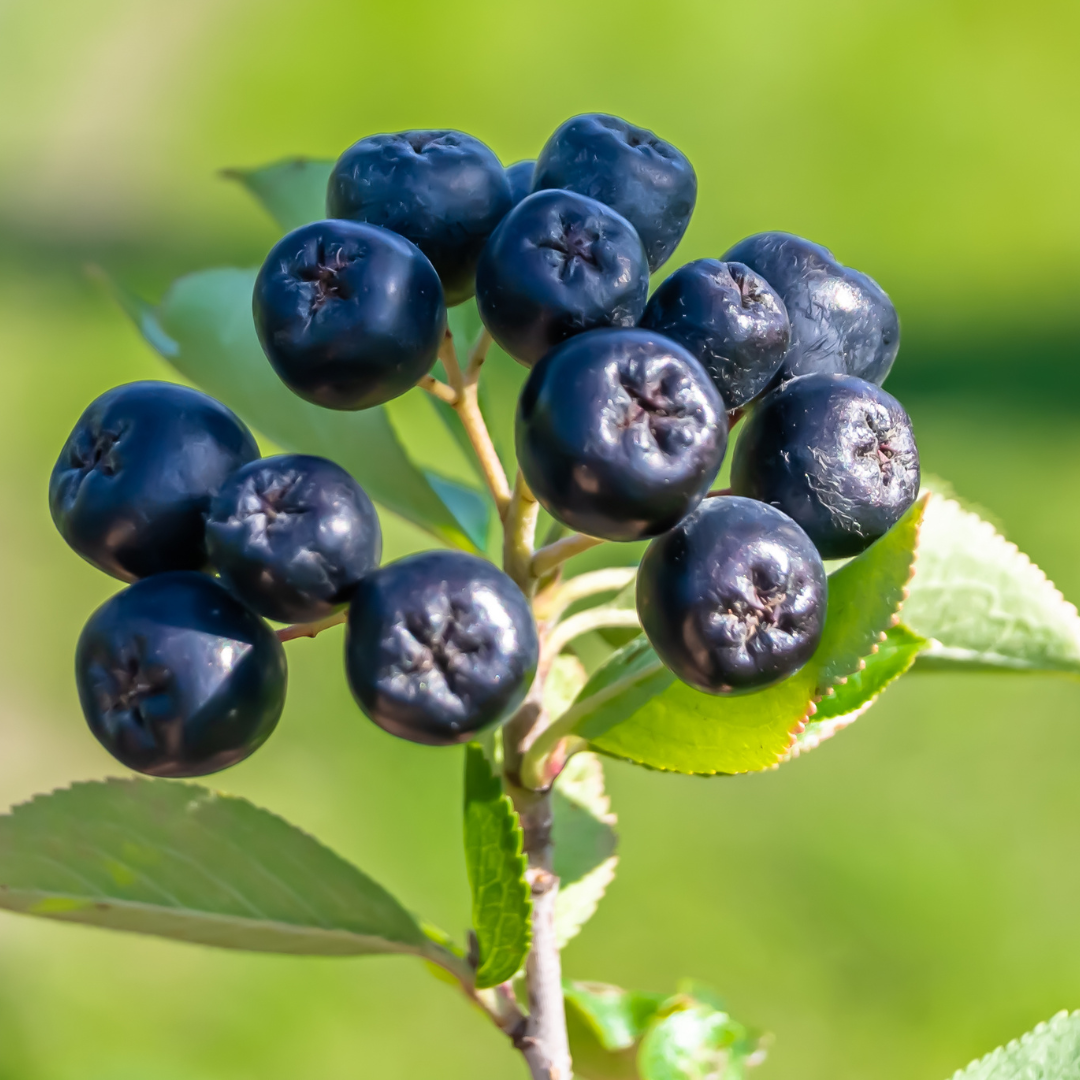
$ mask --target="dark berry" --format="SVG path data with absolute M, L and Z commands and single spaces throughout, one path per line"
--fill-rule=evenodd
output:
M 654 536 L 671 528 L 700 502 L 719 468 L 726 451 L 728 428 L 723 401 L 704 368 L 682 346 L 649 330 L 597 330 L 574 338 L 551 352 L 532 370 L 520 396 L 516 422 L 516 446 L 521 471 L 541 504 L 562 524 L 592 536 L 624 542 Z
M 341 155 L 330 176 L 327 197 L 327 216 L 374 224 L 397 232 L 417 245 L 432 262 L 442 281 L 448 305 L 456 305 L 473 295 L 476 264 L 489 235 L 511 207 L 510 185 L 498 158 L 486 145 L 474 137 L 450 129 L 374 135 L 359 141 Z
M 783 301 L 763 279 L 741 263 L 726 263 L 711 259 L 700 259 L 684 265 L 662 283 L 650 299 L 640 324 L 675 340 L 693 354 L 709 372 L 729 409 L 741 407 L 764 390 L 781 365 L 789 344 L 790 326 Z
M 204 517 L 212 496 L 234 470 L 258 457 L 258 447 L 245 425 L 225 406 L 199 391 L 166 382 L 146 381 L 123 385 L 107 391 L 88 406 L 68 438 L 53 469 L 49 489 L 50 511 L 59 533 L 78 554 L 103 571 L 128 582 L 168 570 L 205 568 L 207 562 Z
M 188 777 L 217 772 L 246 758 L 268 738 L 277 723 L 285 700 L 287 672 L 283 647 L 268 626 L 216 581 L 197 572 L 175 572 L 153 576 L 114 595 L 92 614 L 80 636 L 76 654 L 76 680 L 83 711 L 93 734 L 116 759 L 130 768 L 155 776 Z
M 536 166 L 532 190 L 566 189 L 591 197 L 609 206 L 630 221 L 641 237 L 651 270 L 655 270 L 670 257 L 686 230 L 696 202 L 697 180 L 689 160 L 677 149 L 646 129 L 637 127 L 617 117 L 603 114 L 585 114 L 569 119 L 556 130 L 541 151 Z
M 762 398 L 752 409 L 737 442 L 732 461 L 732 491 L 769 503 L 784 511 L 807 532 L 824 558 L 841 558 L 856 555 L 891 528 L 916 499 L 920 483 L 919 457 L 909 417 L 896 399 L 873 384 L 850 376 L 816 374 L 794 378 Z
M 459 552 L 427 551 L 390 564 L 363 577 L 350 605 L 346 646 L 346 669 L 352 691 L 363 712 L 381 728 L 401 738 L 430 745 L 450 745 L 466 741 L 477 731 L 507 718 L 522 701 L 533 679 L 538 659 L 537 632 L 529 604 L 519 588 L 507 575 L 485 560 Z
M 737 497 L 712 497 L 669 532 L 651 542 L 642 561 L 637 581 L 637 606 L 646 635 L 662 662 L 681 680 L 706 693 L 726 693 L 759 689 L 791 676 L 811 658 L 820 640 L 826 616 L 827 580 L 821 558 L 805 532 L 785 514 L 763 503 Z
M 724 255 L 724 259 L 742 262 L 766 280 L 784 301 L 791 326 L 791 343 L 778 377 L 782 379 L 810 373 L 833 373 L 856 376 L 880 385 L 888 374 L 899 349 L 900 336 L 898 315 L 888 296 L 871 277 L 840 264 L 828 249 L 782 231 L 752 235 L 736 244 Z
M 211 562 L 234 592 L 261 616 L 283 622 L 311 622 L 326 618 L 349 600 L 362 576 L 377 566 L 381 555 L 381 530 L 374 506 L 359 485 L 343 468 L 325 458 L 303 455 L 280 455 L 253 462 L 232 475 L 212 502 L 207 523 L 207 540 Z
M 528 197 L 507 215 L 485 249 L 477 271 L 477 300 L 481 317 L 497 343 L 512 356 L 529 367 L 550 349 L 574 334 L 599 327 L 628 327 L 636 324 L 644 310 L 649 288 L 649 271 L 642 243 L 628 220 L 591 198 L 565 191 L 543 191 Z
M 532 159 L 519 161 L 505 168 L 505 172 L 510 188 L 512 205 L 515 206 L 531 193 L 535 166 L 536 162 Z
M 415 245 L 395 233 L 372 225 L 325 219 L 287 233 L 271 250 L 257 277 L 253 297 L 254 322 L 264 351 L 281 380 L 300 397 L 329 409 L 354 410 L 376 406 L 404 393 L 432 368 L 445 334 L 446 314 L 442 288 L 433 266 Z

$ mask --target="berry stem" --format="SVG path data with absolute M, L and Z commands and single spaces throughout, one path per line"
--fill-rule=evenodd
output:
M 580 574 L 566 581 L 551 586 L 538 595 L 534 603 L 534 611 L 538 619 L 548 622 L 559 618 L 568 607 L 577 601 L 599 593 L 616 592 L 626 587 L 636 578 L 637 567 L 614 567 Z
M 285 642 L 304 637 L 313 638 L 326 629 L 347 622 L 347 610 L 334 614 L 322 620 L 314 622 L 294 624 L 280 629 L 276 632 L 279 641 Z
M 640 628 L 640 620 L 636 609 L 618 609 L 601 606 L 580 612 L 556 624 L 542 644 L 541 666 L 547 658 L 547 668 L 568 643 L 577 637 L 596 629 L 605 628 Z
M 448 383 L 443 383 L 429 374 L 420 379 L 417 385 L 429 393 L 453 407 L 461 420 L 488 487 L 494 499 L 500 518 L 505 521 L 511 494 L 504 468 L 492 441 L 478 402 L 478 379 L 491 339 L 485 330 L 480 336 L 470 352 L 467 372 L 462 373 L 452 335 L 448 330 L 438 354 L 447 375 Z
M 581 533 L 574 533 L 539 549 L 532 558 L 531 573 L 536 578 L 542 577 L 572 557 L 605 542 L 602 538 L 591 537 Z
M 504 518 L 504 538 L 503 569 L 518 585 L 529 599 L 535 591 L 538 576 L 532 569 L 536 523 L 539 511 L 539 504 L 519 470 Z

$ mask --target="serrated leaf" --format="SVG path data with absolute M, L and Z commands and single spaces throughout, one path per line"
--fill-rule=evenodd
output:
M 464 832 L 467 871 L 473 898 L 473 928 L 476 934 L 479 952 L 476 986 L 481 989 L 495 986 L 513 977 L 525 961 L 531 941 L 531 899 L 529 886 L 525 878 L 526 859 L 522 852 L 523 834 L 517 814 L 479 746 L 471 743 L 466 747 L 465 770 Z
M 1026 1034 L 956 1072 L 951 1080 L 1080 1080 L 1080 1011 L 1070 1014 L 1063 1011 Z
M 872 706 L 887 687 L 909 669 L 928 642 L 899 624 L 888 631 L 885 641 L 879 644 L 876 652 L 866 657 L 864 669 L 853 674 L 830 695 L 820 700 L 813 718 L 795 738 L 795 742 L 783 760 L 787 760 L 813 749 L 856 720 Z
M 410 459 L 398 439 L 383 407 L 355 412 L 328 411 L 299 399 L 282 384 L 266 360 L 256 335 L 251 313 L 251 295 L 257 269 L 218 268 L 188 275 L 175 281 L 156 308 L 113 285 L 115 293 L 150 345 L 184 376 L 221 401 L 285 449 L 332 458 L 348 470 L 375 501 L 435 535 L 442 542 L 473 552 L 477 546 L 423 473 Z
M 637 1066 L 641 1080 L 738 1080 L 745 1075 L 747 1060 L 757 1049 L 745 1028 L 726 1014 L 703 1004 L 694 1004 L 689 1007 L 676 1010 L 654 1023 L 643 1039 L 638 1052 Z
M 610 810 L 610 802 L 604 790 L 603 766 L 597 755 L 582 753 L 571 758 L 556 781 L 553 794 L 553 811 L 554 871 L 561 881 L 554 905 L 557 945 L 562 950 L 592 916 L 615 875 L 618 859 L 615 853 L 617 838 L 614 828 L 617 818 Z
M 812 714 L 814 700 L 841 679 L 855 672 L 892 623 L 910 578 L 921 517 L 926 500 L 918 502 L 888 534 L 830 576 L 826 626 L 821 645 L 810 662 L 799 672 L 767 690 L 727 697 L 704 694 L 679 682 L 664 668 L 645 638 L 637 638 L 614 654 L 583 688 L 574 707 L 580 711 L 572 732 L 588 741 L 591 748 L 654 768 L 698 774 L 734 773 L 758 770 L 775 766 L 789 750 L 792 740 Z
M 112 780 L 79 784 L 35 799 L 0 817 L 0 907 L 29 914 L 222 947 L 281 953 L 340 956 L 396 952 L 429 955 L 430 942 L 415 920 L 382 887 L 303 832 L 245 800 L 170 781 Z
M 932 640 L 916 665 L 916 670 L 932 667 L 1080 673 L 1080 616 L 1035 564 L 989 524 L 954 500 L 936 496 L 930 501 L 920 543 L 918 568 L 904 612 L 904 621 L 915 633 Z
M 334 161 L 297 157 L 254 168 L 235 168 L 223 170 L 221 175 L 238 182 L 258 200 L 285 232 L 326 217 L 326 192 Z

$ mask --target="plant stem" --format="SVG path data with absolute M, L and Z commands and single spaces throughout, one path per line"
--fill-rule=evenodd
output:
M 534 604 L 534 609 L 538 618 L 549 622 L 559 617 L 569 606 L 577 601 L 598 593 L 619 591 L 631 583 L 637 575 L 637 567 L 615 567 L 580 574 L 562 583 L 557 584 L 538 595 Z
M 276 632 L 279 641 L 284 642 L 303 637 L 313 638 L 322 631 L 329 628 L 347 622 L 347 611 L 342 611 L 316 622 L 295 624 L 282 628 Z
M 570 558 L 605 542 L 603 539 L 589 536 L 579 533 L 574 533 L 538 550 L 533 557 L 531 568 L 531 574 L 537 578 L 542 577 Z
M 543 643 L 541 665 L 546 669 L 570 641 L 594 629 L 607 628 L 639 628 L 641 624 L 636 609 L 616 609 L 601 606 L 580 612 L 555 625 Z
M 519 470 L 515 480 L 515 484 L 504 519 L 503 569 L 518 585 L 530 600 L 535 592 L 538 575 L 533 572 L 533 549 L 539 505 Z

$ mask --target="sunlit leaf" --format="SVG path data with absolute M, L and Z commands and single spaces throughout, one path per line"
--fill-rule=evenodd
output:
M 491 987 L 510 979 L 524 963 L 531 940 L 531 900 L 529 886 L 525 879 L 526 859 L 522 852 L 523 834 L 516 812 L 479 746 L 466 746 L 464 821 L 466 865 L 473 898 L 473 927 L 477 938 L 479 957 L 476 984 L 479 988 Z
M 954 1074 L 951 1080 L 1080 1080 L 1080 1012 L 1070 1014 L 1063 1011 L 1048 1021 L 1040 1024 L 1030 1032 L 987 1055 Z
M 0 907 L 33 915 L 223 947 L 270 952 L 338 956 L 398 952 L 426 955 L 432 943 L 414 919 L 380 886 L 305 833 L 243 799 L 213 793 L 201 787 L 164 781 L 114 780 L 78 784 L 37 798 L 0 817 Z

